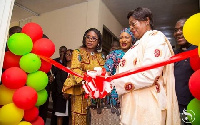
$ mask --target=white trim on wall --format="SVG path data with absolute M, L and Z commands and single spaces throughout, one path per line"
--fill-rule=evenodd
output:
M 11 17 L 14 4 L 14 1 L 16 0 L 0 0 L 0 68 L 1 68 L 0 71 L 0 76 L 2 75 L 2 71 L 1 69 L 2 69 L 5 52 L 5 49 L 7 38 L 10 22 Z M 1 81 L 1 76 L 0 79 Z

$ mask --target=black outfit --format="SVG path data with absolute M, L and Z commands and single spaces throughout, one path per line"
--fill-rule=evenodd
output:
M 180 61 L 175 63 L 174 66 L 175 83 L 175 88 L 178 101 L 179 106 L 179 110 L 181 114 L 185 108 L 186 111 L 187 110 L 187 106 L 192 99 L 194 98 L 190 92 L 189 87 L 189 81 L 190 77 L 194 72 L 190 65 L 190 59 L 188 58 L 184 60 L 182 60 Z M 176 54 L 187 51 L 192 50 L 196 48 L 197 48 L 197 46 L 191 45 L 189 47 L 184 49 L 182 48 L 177 49 L 175 52 L 175 54 Z
M 57 72 L 55 78 L 56 82 L 55 87 L 56 85 L 56 94 L 55 92 L 56 99 L 55 110 L 54 108 L 55 112 L 65 113 L 66 109 L 66 99 L 64 99 L 62 91 L 63 85 L 66 79 L 67 79 L 68 73 L 65 72 L 60 69 L 57 69 Z
M 52 84 L 52 92 L 53 108 L 53 113 L 51 119 L 51 125 L 57 125 L 57 116 L 55 116 L 55 112 L 65 113 L 66 109 L 66 99 L 64 99 L 62 91 L 63 85 L 68 75 L 69 74 L 65 72 L 58 68 L 54 66 L 52 66 L 52 73 L 54 74 L 55 78 Z M 69 117 L 67 116 L 65 117 L 63 117 L 63 125 L 68 125 L 69 119 Z M 57 62 L 62 64 L 62 61 L 61 63 L 60 58 L 55 58 L 57 59 L 53 59 Z M 70 108 L 70 101 L 71 103 L 70 99 L 68 105 Z M 70 114 L 70 109 L 68 109 L 68 110 Z

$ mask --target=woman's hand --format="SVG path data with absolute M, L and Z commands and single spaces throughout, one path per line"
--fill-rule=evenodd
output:
M 54 80 L 54 76 L 53 75 L 49 75 L 48 78 L 50 83 L 52 83 Z
M 108 76 L 111 76 L 111 72 L 106 72 Z
M 70 94 L 63 93 L 63 95 L 64 99 L 68 100 L 70 98 Z

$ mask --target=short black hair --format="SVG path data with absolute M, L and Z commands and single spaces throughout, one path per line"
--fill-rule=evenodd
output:
M 182 21 L 187 22 L 185 21 L 189 18 L 185 17 L 182 17 L 178 19 L 176 23 L 180 21 Z
M 91 31 L 93 31 L 97 34 L 98 38 L 98 44 L 96 48 L 96 51 L 101 49 L 102 41 L 102 36 L 100 32 L 100 31 L 95 28 L 91 28 L 87 30 L 84 34 L 82 42 L 82 46 L 80 47 L 86 48 L 86 35 Z
M 67 51 L 71 51 L 69 52 L 73 53 L 73 50 L 71 49 L 67 49 Z
M 20 26 L 14 26 L 10 28 L 9 31 L 9 36 L 10 36 L 15 33 L 21 33 L 22 29 Z
M 150 21 L 150 26 L 152 30 L 154 28 L 153 19 L 153 15 L 150 9 L 141 7 L 139 7 L 137 8 L 136 9 L 129 12 L 127 16 L 127 20 L 128 19 L 132 16 L 133 17 L 137 20 L 142 21 L 147 21 L 147 17 L 148 17 Z
M 67 47 L 66 46 L 62 46 L 58 49 L 63 49 L 63 48 L 67 50 Z

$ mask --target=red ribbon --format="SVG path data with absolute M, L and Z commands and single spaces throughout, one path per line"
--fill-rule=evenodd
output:
M 164 66 L 171 63 L 177 62 L 184 59 L 194 56 L 198 55 L 198 49 L 193 49 L 195 50 L 186 51 L 188 52 L 183 52 L 179 54 L 173 56 L 166 60 L 156 63 L 141 67 L 135 69 L 129 70 L 125 72 L 114 75 L 110 77 L 107 77 L 109 78 L 105 80 L 109 81 L 115 79 L 116 79 L 126 76 L 137 73 L 142 72 L 147 70 L 152 69 L 159 67 Z M 58 68 L 62 69 L 64 71 L 76 76 L 83 78 L 85 80 L 86 77 L 84 77 L 74 72 L 68 68 L 65 67 L 59 63 L 54 60 L 53 60 L 50 58 L 44 56 L 38 55 L 39 57 L 48 62 L 52 64 Z M 106 76 L 102 76 L 100 77 L 104 77 Z
M 49 63 L 53 64 L 55 67 L 62 69 L 62 70 L 71 74 L 79 77 L 84 78 L 84 77 L 74 72 L 68 68 L 59 63 L 52 59 L 41 55 L 38 55 L 40 58 L 48 62 Z
M 141 67 L 139 67 L 135 69 L 129 70 L 125 72 L 121 73 L 111 76 L 112 81 L 114 79 L 116 79 L 126 76 L 137 73 L 142 72 L 147 70 L 152 69 L 159 67 L 164 66 L 171 63 L 177 62 L 184 59 L 194 56 L 198 55 L 198 49 L 193 49 L 195 50 L 186 51 L 188 52 L 183 52 L 179 54 L 173 56 L 166 60 L 156 63 Z

